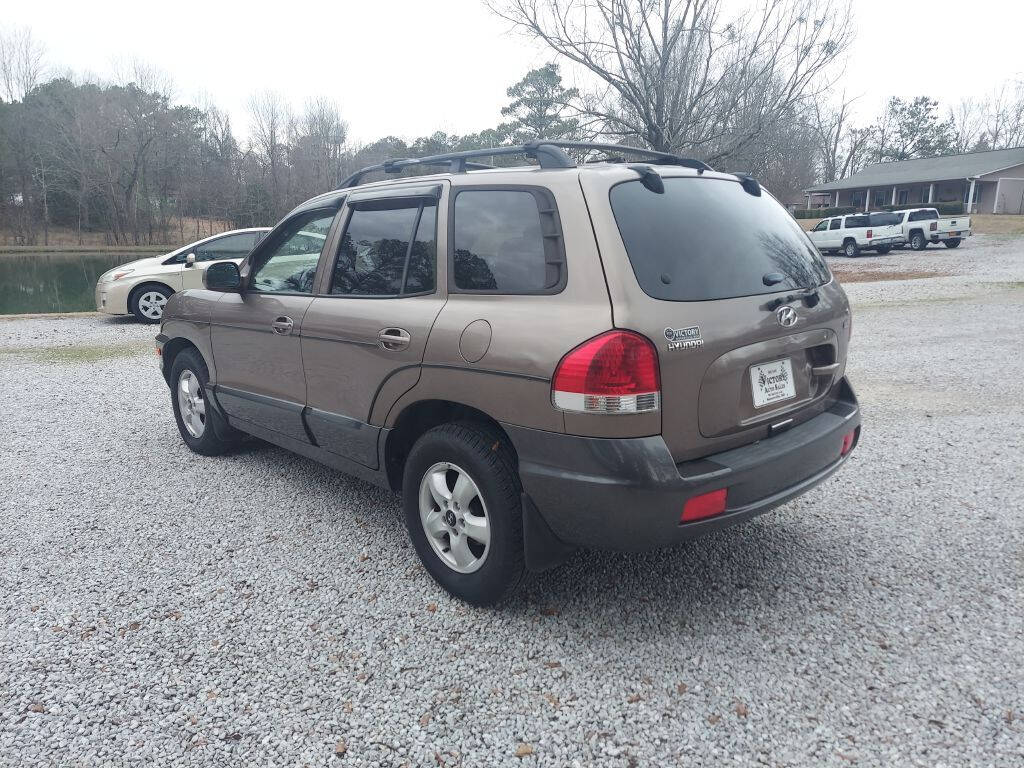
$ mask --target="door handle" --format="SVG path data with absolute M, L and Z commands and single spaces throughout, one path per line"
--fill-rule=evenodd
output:
M 383 349 L 391 351 L 397 351 L 408 347 L 411 341 L 411 337 L 407 330 L 399 328 L 385 328 L 378 333 L 378 337 L 379 346 Z
M 293 327 L 293 322 L 291 318 L 284 316 L 276 318 L 272 324 L 272 329 L 275 334 L 282 335 L 289 335 Z

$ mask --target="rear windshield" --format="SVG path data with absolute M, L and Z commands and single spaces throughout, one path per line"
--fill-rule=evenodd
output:
M 873 213 L 869 215 L 870 226 L 885 226 L 900 224 L 900 216 L 894 213 Z
M 652 298 L 674 301 L 701 301 L 771 293 L 790 289 L 821 286 L 831 278 L 826 265 L 792 217 L 766 192 L 758 198 L 746 192 L 738 182 L 709 178 L 666 178 L 664 195 L 653 193 L 636 180 L 615 185 L 610 192 L 611 206 L 633 269 L 641 288 Z M 764 277 L 772 272 L 783 278 L 767 287 Z

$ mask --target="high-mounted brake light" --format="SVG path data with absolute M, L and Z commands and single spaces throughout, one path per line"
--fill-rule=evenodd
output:
M 634 332 L 617 330 L 602 334 L 583 343 L 568 353 L 559 363 L 552 381 L 552 402 L 558 409 L 575 412 L 612 414 L 653 412 L 660 408 L 660 375 L 656 349 L 648 339 Z

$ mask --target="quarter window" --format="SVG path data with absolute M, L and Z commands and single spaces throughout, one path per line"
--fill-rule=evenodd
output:
M 287 293 L 312 293 L 317 264 L 336 212 L 320 210 L 298 216 L 288 222 L 283 230 L 272 234 L 273 240 L 258 258 L 259 263 L 253 274 L 251 289 L 258 292 Z
M 549 293 L 559 290 L 565 279 L 561 240 L 554 204 L 544 193 L 521 190 L 462 190 L 455 198 L 453 217 L 453 272 L 455 288 L 463 291 L 506 294 Z
M 434 200 L 365 201 L 353 210 L 340 245 L 332 277 L 330 292 L 337 295 L 362 296 L 393 296 L 434 291 L 436 281 L 436 248 L 435 239 L 437 208 Z

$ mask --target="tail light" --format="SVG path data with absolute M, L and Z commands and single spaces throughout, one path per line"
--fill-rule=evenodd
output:
M 565 411 L 608 414 L 653 412 L 660 408 L 660 374 L 656 349 L 648 339 L 634 332 L 617 330 L 605 333 L 586 341 L 565 355 L 557 367 L 552 382 L 552 401 L 555 407 Z
M 867 238 L 870 239 L 873 237 L 873 230 L 869 229 L 868 228 L 866 235 Z
M 930 231 L 936 231 L 937 229 L 937 222 L 931 222 L 929 227 Z

